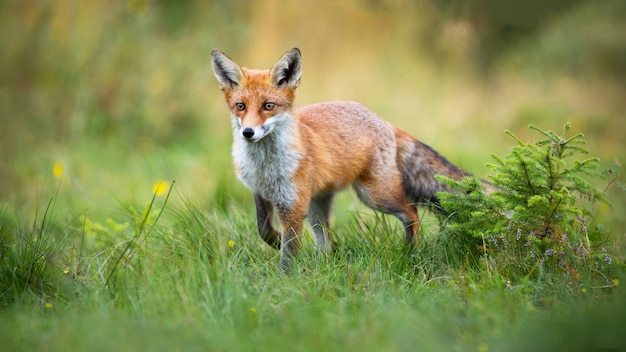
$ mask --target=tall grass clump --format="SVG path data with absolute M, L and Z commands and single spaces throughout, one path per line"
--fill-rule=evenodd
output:
M 63 277 L 68 273 L 63 269 L 69 258 L 65 255 L 65 251 L 70 227 L 61 227 L 53 220 L 54 196 L 46 206 L 42 215 L 36 213 L 31 225 L 24 224 L 19 221 L 4 207 L 0 207 L 0 309 L 22 302 L 35 302 L 49 305 L 51 300 L 67 297 L 71 290 L 70 281 Z
M 568 287 L 586 292 L 589 287 L 600 288 L 613 287 L 620 283 L 614 276 L 618 267 L 616 257 L 609 251 L 608 232 L 593 215 L 598 203 L 609 204 L 605 194 L 613 184 L 625 189 L 620 180 L 620 169 L 616 164 L 604 173 L 599 171 L 599 158 L 590 157 L 583 134 L 568 136 L 570 125 L 566 124 L 561 134 L 543 130 L 533 125 L 528 126 L 543 138 L 535 143 L 525 143 L 512 133 L 506 133 L 517 143 L 505 157 L 492 156 L 496 163 L 487 165 L 496 173 L 492 177 L 492 183 L 498 190 L 490 194 L 485 192 L 478 178 L 469 178 L 459 181 L 440 178 L 456 192 L 440 194 L 442 206 L 453 214 L 445 226 L 444 234 L 464 244 L 467 256 L 477 265 L 484 265 L 488 273 L 502 275 L 510 284 L 525 279 L 553 283 L 565 283 Z M 607 183 L 604 189 L 597 188 L 600 182 Z
M 134 284 L 139 287 L 143 284 L 145 276 L 151 264 L 149 244 L 153 245 L 154 240 L 150 238 L 156 230 L 156 226 L 167 205 L 174 184 L 174 180 L 169 188 L 165 182 L 158 182 L 153 188 L 153 195 L 143 211 L 131 206 L 125 207 L 132 220 L 132 226 L 127 226 L 110 221 L 116 227 L 123 229 L 130 228 L 131 232 L 127 239 L 119 242 L 110 249 L 103 262 L 99 267 L 99 275 L 103 280 L 103 287 L 115 296 L 119 292 L 126 294 L 125 289 Z M 162 201 L 157 199 L 164 196 Z

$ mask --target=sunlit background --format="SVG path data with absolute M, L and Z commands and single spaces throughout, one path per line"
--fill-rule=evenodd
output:
M 529 142 L 538 137 L 526 128 L 529 123 L 557 132 L 570 120 L 573 132 L 585 132 L 592 154 L 601 157 L 603 168 L 624 160 L 626 147 L 626 2 L 622 1 L 480 1 L 435 0 L 268 1 L 51 1 L 19 0 L 0 3 L 0 202 L 19 209 L 32 207 L 59 189 L 58 207 L 67 207 L 73 213 L 89 211 L 92 217 L 108 216 L 120 200 L 149 198 L 154 190 L 176 179 L 176 193 L 208 209 L 226 201 L 250 203 L 250 194 L 235 179 L 230 160 L 230 129 L 228 113 L 210 67 L 210 50 L 218 47 L 243 66 L 268 69 L 288 48 L 299 47 L 304 57 L 303 75 L 297 102 L 299 106 L 326 100 L 357 100 L 437 150 L 453 162 L 483 177 L 488 177 L 491 152 L 503 156 L 514 143 L 502 132 L 508 129 Z M 623 193 L 612 189 L 613 210 L 605 210 L 619 238 L 626 230 L 621 218 L 626 201 Z

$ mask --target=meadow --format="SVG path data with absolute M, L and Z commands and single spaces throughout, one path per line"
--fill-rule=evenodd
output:
M 0 338 L 4 351 L 133 350 L 360 350 L 496 351 L 617 350 L 626 348 L 626 265 L 626 223 L 623 218 L 626 201 L 620 167 L 626 148 L 626 60 L 625 2 L 564 1 L 547 9 L 530 1 L 529 7 L 503 9 L 488 2 L 476 7 L 433 1 L 272 1 L 260 2 L 88 1 L 5 1 L 0 6 L 0 107 Z M 368 211 L 350 190 L 341 194 L 333 210 L 334 252 L 330 257 L 316 252 L 307 229 L 295 272 L 285 276 L 278 267 L 278 253 L 264 244 L 257 234 L 252 194 L 236 180 L 230 157 L 231 131 L 228 113 L 210 67 L 210 49 L 219 48 L 245 67 L 268 68 L 283 52 L 296 45 L 303 52 L 303 78 L 298 93 L 298 106 L 328 100 L 357 100 L 481 178 L 494 179 L 494 155 L 504 161 L 518 143 L 505 130 L 531 146 L 546 137 L 527 125 L 560 134 L 569 121 L 571 137 L 582 132 L 589 153 L 576 161 L 598 156 L 598 174 L 585 174 L 585 181 L 607 201 L 594 201 L 577 180 L 549 194 L 568 200 L 559 226 L 553 243 L 491 223 L 475 225 L 480 203 L 464 224 L 464 212 L 477 198 L 450 200 L 462 204 L 457 217 L 442 219 L 423 210 L 418 251 L 402 247 L 402 228 L 395 218 Z M 533 198 L 527 219 L 545 214 L 540 198 Z M 552 247 L 567 251 L 558 261 Z M 565 171 L 578 165 L 569 159 Z

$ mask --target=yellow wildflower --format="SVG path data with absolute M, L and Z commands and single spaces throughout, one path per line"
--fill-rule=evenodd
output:
M 58 162 L 55 162 L 52 169 L 53 175 L 56 179 L 60 179 L 63 175 L 64 171 L 63 165 L 61 162 L 57 161 Z
M 159 196 L 166 194 L 169 189 L 169 183 L 165 181 L 158 181 L 153 184 L 152 189 L 153 193 Z
M 489 345 L 487 343 L 483 342 L 482 342 L 478 344 L 477 349 L 480 352 L 488 352 L 489 350 Z
M 230 248 L 234 247 L 235 243 L 234 240 L 229 240 L 228 243 L 228 247 L 232 247 Z
M 67 273 L 68 275 L 70 271 L 68 269 L 64 269 L 66 270 L 63 270 L 63 274 L 67 275 Z
M 53 305 L 51 304 L 53 303 L 48 302 L 46 303 L 45 304 L 45 308 L 47 309 L 51 309 Z
M 613 285 L 617 287 L 618 286 L 620 285 L 620 280 L 618 279 L 614 279 L 613 281 Z

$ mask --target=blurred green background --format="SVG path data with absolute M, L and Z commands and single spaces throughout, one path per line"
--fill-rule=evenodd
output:
M 208 209 L 230 201 L 251 204 L 250 195 L 235 179 L 230 160 L 230 121 L 209 64 L 210 49 L 218 47 L 243 66 L 268 69 L 289 47 L 299 47 L 303 54 L 304 72 L 297 103 L 302 105 L 329 100 L 357 100 L 445 155 L 451 161 L 485 178 L 491 153 L 505 155 L 513 143 L 503 132 L 506 128 L 526 140 L 537 138 L 526 127 L 529 123 L 558 132 L 566 121 L 572 122 L 572 132 L 585 132 L 592 154 L 601 157 L 604 168 L 625 158 L 626 142 L 626 1 L 539 1 L 513 2 L 492 0 L 460 1 L 453 0 L 253 1 L 147 1 L 60 1 L 12 0 L 0 2 L 0 202 L 23 211 L 42 201 L 59 185 L 58 214 L 88 211 L 92 217 L 106 217 L 121 201 L 150 198 L 155 182 L 176 180 L 176 192 Z M 626 232 L 622 217 L 626 198 L 615 190 L 613 210 L 599 209 L 613 226 L 615 238 L 623 240 Z

